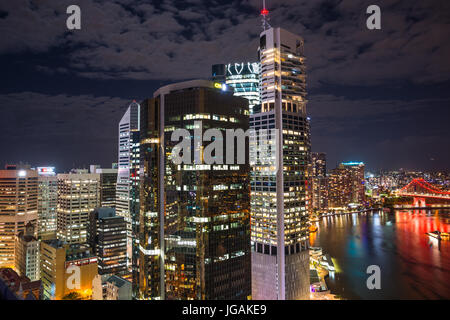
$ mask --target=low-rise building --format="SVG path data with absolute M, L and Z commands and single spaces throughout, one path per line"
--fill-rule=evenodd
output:
M 20 231 L 16 238 L 15 259 L 15 268 L 19 275 L 28 277 L 31 281 L 40 280 L 40 243 L 36 237 L 35 228 L 33 224 L 30 221 L 26 226 L 25 231 Z
M 11 293 L 15 295 L 19 300 L 40 300 L 41 296 L 41 280 L 31 281 L 27 276 L 21 276 L 11 268 L 0 268 L 0 282 L 4 284 L 2 285 L 7 287 L 6 291 L 10 291 L 2 295 L 2 299 L 13 299 Z
M 67 244 L 57 240 L 48 240 L 41 243 L 41 278 L 42 282 L 44 299 L 57 300 L 66 299 L 70 295 L 76 296 L 84 300 L 90 300 L 92 297 L 92 291 L 93 281 L 98 272 L 97 257 L 93 255 L 91 250 L 88 245 L 74 244 Z

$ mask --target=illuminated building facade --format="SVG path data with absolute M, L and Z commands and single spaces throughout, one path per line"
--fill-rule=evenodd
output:
M 308 199 L 307 188 L 310 153 L 310 135 L 309 122 L 306 112 L 306 86 L 305 59 L 303 55 L 303 38 L 280 28 L 267 28 L 261 33 L 260 40 L 259 54 L 261 65 L 261 111 L 250 115 L 250 126 L 256 130 L 267 129 L 277 129 L 273 140 L 281 142 L 274 149 L 275 155 L 271 161 L 265 162 L 259 161 L 252 167 L 251 178 L 252 250 L 252 299 L 284 300 L 309 299 L 309 284 Z M 275 158 L 279 161 L 277 167 Z
M 184 163 L 176 165 L 172 160 L 172 148 L 180 142 L 170 140 L 175 129 L 185 129 L 199 139 L 208 128 L 218 129 L 225 136 L 225 129 L 248 129 L 248 100 L 235 96 L 219 84 L 203 80 L 195 80 L 162 87 L 149 99 L 142 103 L 141 140 L 141 199 L 139 243 L 140 290 L 139 299 L 197 299 L 201 300 L 222 299 L 247 299 L 251 294 L 250 263 L 249 164 L 205 164 L 202 160 L 195 164 Z M 191 150 L 202 152 L 207 149 L 190 140 Z M 248 151 L 248 142 L 244 146 Z
M 316 177 L 311 177 L 311 202 L 312 210 L 317 213 L 323 213 L 327 212 L 328 208 L 328 177 L 318 176 L 314 176 Z
M 321 176 L 324 177 L 327 175 L 326 158 L 326 153 L 311 152 L 312 166 L 312 176 L 315 177 Z
M 118 169 L 110 168 L 100 168 L 95 166 L 91 166 L 90 172 L 100 174 L 100 207 L 115 208 L 116 204 L 116 187 L 118 175 Z
M 111 274 L 121 275 L 127 271 L 127 226 L 123 216 L 116 216 L 116 212 L 114 208 L 99 208 L 91 212 L 89 220 L 88 238 L 88 242 L 93 250 L 94 255 L 98 256 L 98 272 L 100 275 Z
M 82 171 L 71 173 L 57 175 L 58 185 L 57 225 L 57 238 L 70 244 L 77 243 L 85 243 L 87 240 L 87 230 L 90 212 L 100 206 L 100 174 L 89 173 Z
M 0 267 L 15 268 L 15 243 L 16 237 L 19 232 L 25 231 L 25 226 L 29 223 L 37 224 L 38 180 L 38 176 L 37 172 L 26 167 L 12 165 L 6 167 L 6 170 L 0 170 Z
M 251 63 L 252 62 L 242 63 L 225 64 L 213 65 L 212 70 L 212 80 L 224 83 L 233 88 L 235 96 L 239 96 L 249 100 L 249 110 L 251 115 L 253 112 L 253 107 L 260 104 L 259 80 L 260 66 L 258 62 Z
M 16 239 L 15 264 L 15 268 L 19 275 L 28 277 L 31 281 L 40 280 L 40 259 L 39 249 L 40 247 L 38 239 L 36 237 L 35 227 L 30 221 L 26 226 L 25 231 L 20 231 Z
M 116 191 L 116 211 L 119 216 L 123 216 L 127 224 L 127 246 L 128 266 L 135 275 L 133 279 L 138 280 L 137 274 L 138 270 L 137 261 L 132 258 L 138 256 L 138 245 L 135 241 L 137 238 L 137 234 L 139 227 L 139 172 L 140 150 L 140 105 L 134 101 L 128 108 L 119 123 L 118 129 L 119 133 L 118 173 Z M 138 284 L 133 282 L 134 292 L 137 292 Z
M 311 202 L 312 210 L 317 213 L 325 213 L 328 209 L 328 181 L 326 165 L 326 153 L 318 153 L 312 152 L 311 157 L 312 161 L 311 162 L 312 167 L 310 188 L 311 192 Z
M 93 279 L 98 275 L 97 257 L 93 255 L 91 250 L 87 245 L 73 244 L 66 244 L 58 240 L 52 240 L 45 240 L 41 242 L 40 254 L 41 266 L 41 278 L 43 290 L 43 296 L 45 300 L 60 300 L 70 293 L 75 293 L 79 295 L 82 300 L 92 300 Z M 75 281 L 68 278 L 74 275 L 73 266 L 79 266 L 79 288 L 71 288 Z
M 329 176 L 329 197 L 330 207 L 337 208 L 346 208 L 350 205 L 361 205 L 365 200 L 365 185 L 364 174 L 365 166 L 363 162 L 349 162 L 345 163 L 342 163 L 336 168 L 332 170 Z
M 38 182 L 38 238 L 43 239 L 52 238 L 56 237 L 57 223 L 57 197 L 58 199 L 57 188 L 58 184 L 54 167 L 38 167 L 37 169 L 39 177 Z

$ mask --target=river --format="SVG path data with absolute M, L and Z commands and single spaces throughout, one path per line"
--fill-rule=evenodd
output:
M 310 241 L 312 246 L 322 247 L 324 253 L 330 254 L 337 270 L 326 279 L 327 284 L 332 293 L 340 295 L 343 299 L 450 299 L 450 241 L 443 241 L 431 240 L 425 233 L 430 231 L 439 230 L 445 232 L 450 232 L 450 210 L 405 210 L 388 213 L 381 211 L 326 217 L 317 222 L 318 231 L 310 235 Z M 369 265 L 379 265 L 381 272 L 381 289 L 368 290 L 366 282 L 369 276 L 366 272 Z

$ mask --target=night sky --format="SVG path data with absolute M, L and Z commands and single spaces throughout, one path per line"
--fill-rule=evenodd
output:
M 256 0 L 161 0 L 157 1 L 133 0 L 114 1 L 110 0 L 0 0 L 0 156 L 0 164 L 26 162 L 33 166 L 54 165 L 60 171 L 96 163 L 106 167 L 117 160 L 117 125 L 128 104 L 134 99 L 139 101 L 151 96 L 157 88 L 168 83 L 197 78 L 209 78 L 212 64 L 240 61 L 256 61 L 261 22 L 259 14 L 262 1 Z M 329 170 L 341 161 L 364 161 L 370 170 L 407 168 L 425 170 L 450 169 L 450 0 L 375 0 L 366 1 L 344 0 L 267 0 L 272 26 L 279 26 L 304 37 L 308 71 L 308 111 L 312 120 L 312 135 L 313 151 L 327 152 Z M 380 5 L 382 12 L 382 30 L 366 29 L 366 8 L 372 4 Z M 82 30 L 69 31 L 66 27 L 66 8 L 72 4 L 80 5 Z

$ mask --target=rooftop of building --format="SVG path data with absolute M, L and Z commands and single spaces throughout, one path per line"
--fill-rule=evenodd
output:
M 35 227 L 32 222 L 28 222 L 24 231 L 20 231 L 18 234 L 18 238 L 25 242 L 29 242 L 38 241 L 38 240 L 35 236 Z
M 61 248 L 66 244 L 62 241 L 57 239 L 49 239 L 47 240 L 43 240 L 42 243 L 44 243 L 56 249 Z
M 349 162 L 345 162 L 341 163 L 342 165 L 347 166 L 359 166 L 364 165 L 364 162 L 361 162 L 351 161 Z
M 97 219 L 103 219 L 114 218 L 118 217 L 116 214 L 116 210 L 115 208 L 105 207 L 99 207 L 101 208 L 97 208 L 93 211 L 97 214 Z
M 87 244 L 72 244 L 67 247 L 66 248 L 66 261 L 70 261 L 94 257 L 94 253 L 93 255 L 92 250 Z
M 82 259 L 89 258 L 94 256 L 91 249 L 88 244 L 70 244 L 61 241 L 57 239 L 50 239 L 52 240 L 47 240 L 41 241 L 44 243 L 56 249 L 64 248 L 66 251 L 66 261 L 72 261 Z
M 114 283 L 115 286 L 119 288 L 120 288 L 126 285 L 131 286 L 131 282 L 120 277 L 116 275 L 111 275 L 106 281 L 106 283 Z
M 198 80 L 193 80 L 175 83 L 164 86 L 160 88 L 154 93 L 153 97 L 155 97 L 168 94 L 172 92 L 190 89 L 195 88 L 207 88 L 217 90 L 223 92 L 232 94 L 234 90 L 230 87 L 217 82 L 215 82 L 208 80 L 196 79 Z
M 20 276 L 17 272 L 10 268 L 0 268 L 0 278 L 11 291 L 15 293 L 19 292 L 21 288 L 23 291 L 36 289 L 40 287 L 41 281 L 39 280 L 35 281 L 31 281 L 28 277 L 24 276 Z
M 92 179 L 99 180 L 100 178 L 100 173 L 91 173 L 86 169 L 73 169 L 68 173 L 61 173 L 57 174 L 58 179 L 68 179 L 66 180 L 75 179 Z
M 28 178 L 37 178 L 38 176 L 38 172 L 29 168 L 24 168 L 17 166 L 13 166 L 15 167 L 7 167 L 3 170 L 0 170 L 0 177 L 3 178 L 19 178 L 23 179 Z
M 22 232 L 19 233 L 18 236 L 21 240 L 28 243 L 31 242 L 35 242 L 39 240 L 35 237 L 36 236 L 24 234 L 23 230 Z

